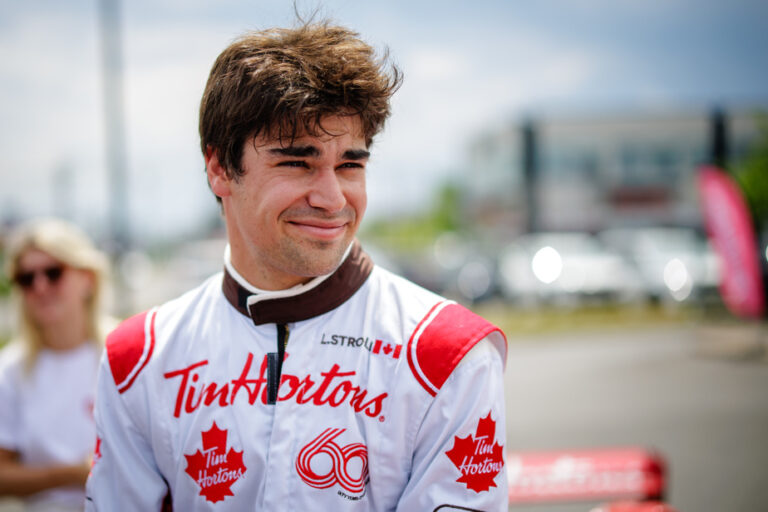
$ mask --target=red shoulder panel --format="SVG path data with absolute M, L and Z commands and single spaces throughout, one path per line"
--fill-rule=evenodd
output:
M 435 305 L 416 328 L 408 343 L 407 355 L 409 364 L 414 375 L 419 382 L 432 396 L 436 394 L 461 360 L 475 344 L 491 333 L 500 329 L 459 304 L 445 301 Z
M 145 312 L 129 318 L 123 322 L 112 332 L 108 336 L 106 342 L 106 352 L 112 375 L 119 392 L 122 393 L 129 389 L 138 375 L 151 358 L 155 343 L 154 324 L 156 312 L 151 313 Z

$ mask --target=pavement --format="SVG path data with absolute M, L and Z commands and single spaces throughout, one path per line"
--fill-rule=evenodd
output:
M 754 512 L 766 509 L 768 502 L 768 360 L 765 356 L 765 326 L 731 323 L 724 325 L 696 324 L 555 334 L 517 338 L 511 333 L 506 379 L 507 399 L 507 451 L 540 451 L 638 446 L 658 450 L 668 463 L 667 501 L 681 512 Z M 575 504 L 546 504 L 509 507 L 512 512 L 586 512 L 596 504 L 584 502 Z

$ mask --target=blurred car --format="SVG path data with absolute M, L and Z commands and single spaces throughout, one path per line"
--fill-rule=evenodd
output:
M 491 250 L 480 241 L 471 239 L 454 232 L 445 232 L 438 236 L 433 244 L 416 253 L 410 253 L 405 257 L 401 256 L 398 261 L 400 274 L 417 284 L 437 293 L 465 304 L 470 304 L 490 298 L 496 294 L 496 262 Z
M 601 241 L 608 247 L 621 254 L 634 265 L 642 279 L 644 289 L 649 296 L 656 300 L 681 302 L 701 298 L 708 293 L 716 293 L 719 280 L 719 268 L 717 256 L 708 241 L 693 229 L 677 227 L 656 227 L 652 228 L 614 229 L 605 230 L 598 235 Z
M 496 292 L 495 274 L 496 275 L 495 259 L 489 255 L 489 249 L 479 241 L 466 238 L 452 232 L 445 232 L 437 238 L 432 248 L 432 258 L 434 262 L 434 268 L 439 272 L 441 285 L 439 292 L 466 303 L 472 303 L 488 298 Z
M 620 254 L 605 247 L 591 234 L 579 232 L 548 232 L 527 234 L 518 238 L 503 250 L 499 257 L 500 286 L 503 294 L 510 300 L 526 303 L 552 302 L 557 303 L 576 303 L 587 300 L 599 300 L 625 302 L 636 300 L 642 297 L 642 283 L 635 269 L 624 260 Z

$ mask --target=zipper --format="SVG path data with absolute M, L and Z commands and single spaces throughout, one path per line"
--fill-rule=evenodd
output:
M 285 354 L 285 350 L 287 345 L 290 332 L 289 328 L 287 324 L 277 324 L 277 342 L 276 344 L 277 352 L 271 352 L 267 354 L 267 364 L 268 378 L 267 387 L 268 393 L 267 400 L 267 404 L 276 404 L 281 378 L 282 367 Z

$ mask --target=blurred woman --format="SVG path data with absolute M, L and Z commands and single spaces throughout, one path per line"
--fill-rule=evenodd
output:
M 19 301 L 19 336 L 0 352 L 0 496 L 19 496 L 26 502 L 27 510 L 56 511 L 84 510 L 84 486 L 89 470 L 95 435 L 92 408 L 97 367 L 102 347 L 103 334 L 100 324 L 99 299 L 108 260 L 77 227 L 59 220 L 46 219 L 30 222 L 13 235 L 7 247 L 6 269 Z

